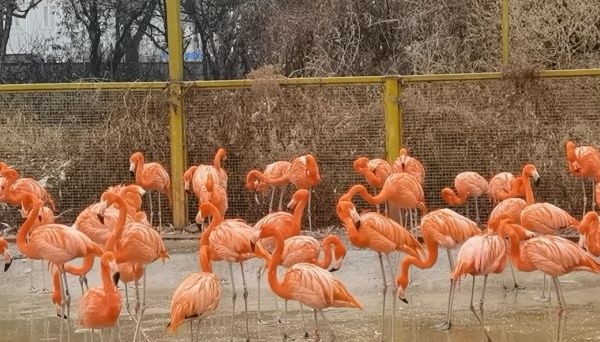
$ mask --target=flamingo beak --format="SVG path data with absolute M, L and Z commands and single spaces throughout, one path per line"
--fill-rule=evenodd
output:
M 290 201 L 286 207 L 288 210 L 289 211 L 293 211 L 296 205 L 296 201 L 292 200 L 293 201 Z
M 398 286 L 397 293 L 397 297 L 402 301 L 407 304 L 409 303 L 405 297 L 405 293 L 404 289 L 400 286 Z
M 119 284 L 118 283 L 120 279 L 120 272 L 116 272 L 115 274 L 114 272 L 112 279 L 113 277 L 113 281 L 115 285 L 115 286 Z
M 254 252 L 256 247 L 256 243 L 252 241 L 250 241 L 250 246 L 252 251 Z
M 130 166 L 129 171 L 133 173 L 135 172 L 135 166 L 136 166 L 135 162 L 130 162 Z
M 329 269 L 329 272 L 334 272 L 339 270 L 339 268 L 332 267 L 334 268 Z
M 535 185 L 536 183 L 536 186 L 539 182 L 541 178 L 538 173 L 539 172 L 535 171 L 532 173 L 532 177 Z
M 258 197 L 258 193 L 255 193 L 255 196 L 254 196 L 256 204 L 259 205 L 261 204 L 259 199 Z
M 5 251 L 4 254 L 5 263 L 4 268 L 4 272 L 6 272 L 8 270 L 12 263 L 12 258 L 9 252 L 7 251 Z

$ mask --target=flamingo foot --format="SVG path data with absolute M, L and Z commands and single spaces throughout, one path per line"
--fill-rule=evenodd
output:
M 442 330 L 447 330 L 451 329 L 452 325 L 453 324 L 449 321 L 444 322 L 446 323 L 442 323 L 434 326 L 435 329 Z

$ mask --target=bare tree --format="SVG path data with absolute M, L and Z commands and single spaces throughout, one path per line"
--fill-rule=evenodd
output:
M 0 2 L 0 65 L 3 61 L 6 54 L 13 22 L 13 18 L 26 18 L 26 17 L 30 10 L 34 8 L 44 0 L 31 0 L 27 1 L 23 0 L 4 0 Z

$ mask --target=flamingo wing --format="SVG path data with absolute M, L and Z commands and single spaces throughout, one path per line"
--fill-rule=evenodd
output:
M 193 273 L 187 276 L 178 286 L 173 294 L 171 302 L 171 310 L 169 326 L 168 327 L 170 331 L 174 332 L 183 320 L 194 317 L 203 318 L 217 309 L 222 293 L 222 288 L 218 279 L 213 273 L 201 272 L 199 273 Z

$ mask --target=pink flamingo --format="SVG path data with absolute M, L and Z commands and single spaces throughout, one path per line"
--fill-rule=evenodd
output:
M 9 268 L 12 262 L 12 257 L 8 249 L 8 244 L 6 240 L 4 238 L 0 237 L 0 254 L 2 254 L 4 258 L 4 272 L 6 272 Z
M 370 160 L 365 157 L 360 157 L 355 160 L 353 164 L 354 170 L 361 174 L 365 177 L 367 183 L 372 187 L 376 189 L 381 189 L 385 183 L 389 175 L 393 173 L 393 170 L 389 163 L 385 160 L 376 158 Z M 379 205 L 377 205 L 377 210 L 379 213 Z M 386 207 L 386 216 L 387 214 L 387 205 Z
M 277 161 L 267 165 L 262 173 L 257 170 L 251 170 L 246 177 L 246 189 L 257 192 L 256 194 L 260 193 L 264 196 L 269 188 L 271 189 L 271 197 L 269 207 L 269 213 L 271 213 L 276 189 L 280 191 L 278 210 L 281 211 L 283 203 L 283 198 L 287 186 L 290 182 L 289 178 L 290 174 L 291 163 L 287 161 Z M 259 203 L 258 196 L 254 196 L 258 205 Z M 267 181 L 262 180 L 267 178 Z
M 587 202 L 584 179 L 587 178 L 592 178 L 592 190 L 594 193 L 595 186 L 600 180 L 600 152 L 593 146 L 582 146 L 576 147 L 574 141 L 567 141 L 565 146 L 569 172 L 574 176 L 580 177 L 582 181 L 583 201 L 583 212 L 585 215 Z M 592 198 L 592 210 L 595 210 L 596 200 L 594 195 Z
M 468 217 L 469 215 L 468 202 L 467 201 L 469 197 L 473 197 L 475 201 L 476 217 L 476 223 L 480 222 L 478 207 L 478 198 L 489 193 L 489 186 L 488 181 L 479 174 L 471 171 L 467 171 L 458 174 L 455 178 L 454 184 L 457 194 L 450 188 L 444 188 L 441 192 L 442 197 L 445 202 L 451 205 L 461 205 L 467 202 L 466 212 Z

